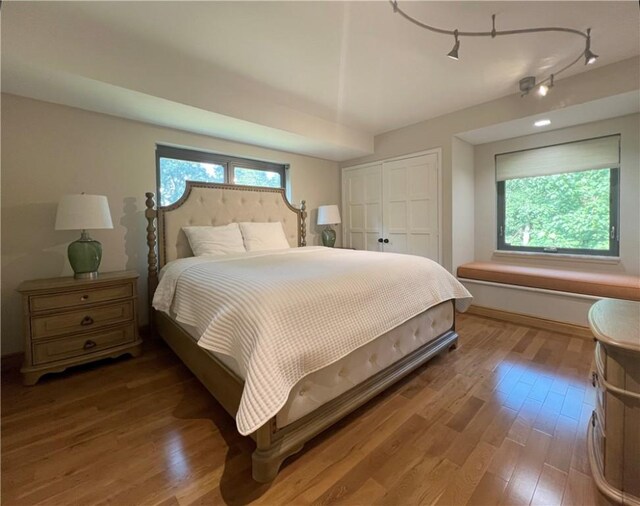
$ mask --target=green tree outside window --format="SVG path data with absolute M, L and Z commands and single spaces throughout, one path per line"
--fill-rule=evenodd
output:
M 224 167 L 216 164 L 166 158 L 162 157 L 159 162 L 160 182 L 160 205 L 165 206 L 169 205 L 177 201 L 184 194 L 187 180 L 218 183 L 224 183 Z
M 506 244 L 516 246 L 569 249 L 609 250 L 611 176 L 608 168 L 588 171 L 515 179 L 505 181 L 505 215 L 504 238 Z

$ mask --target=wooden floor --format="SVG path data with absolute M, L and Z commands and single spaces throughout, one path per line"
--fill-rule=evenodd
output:
M 539 504 L 576 505 L 602 504 L 591 479 L 586 454 L 585 431 L 595 397 L 588 380 L 593 352 L 592 341 L 466 315 L 459 318 L 460 348 L 434 360 L 309 444 L 300 454 L 289 459 L 274 483 L 260 486 L 250 479 L 252 441 L 237 434 L 232 420 L 162 342 L 147 343 L 143 357 L 111 361 L 44 378 L 36 387 L 22 387 L 15 372 L 2 377 L 2 502 L 3 506 L 41 504 L 185 505 L 196 504 L 387 504 L 391 505 L 436 504 L 442 505 Z

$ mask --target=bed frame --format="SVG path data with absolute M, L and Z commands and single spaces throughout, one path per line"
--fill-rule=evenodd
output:
M 146 193 L 146 210 L 147 228 L 149 305 L 157 286 L 159 268 L 173 259 L 192 255 L 181 227 L 188 225 L 222 225 L 235 221 L 281 221 L 291 246 L 306 246 L 306 207 L 304 200 L 299 210 L 288 203 L 283 189 L 261 188 L 209 183 L 197 183 L 188 181 L 184 195 L 175 203 L 165 207 L 156 206 L 153 193 Z M 435 339 L 305 416 L 285 427 L 278 427 L 275 416 L 251 435 L 257 446 L 252 455 L 252 473 L 254 480 L 265 483 L 273 480 L 285 458 L 301 450 L 306 442 L 444 350 L 456 348 L 458 337 L 455 328 L 455 310 L 454 321 L 451 328 Z M 245 382 L 210 352 L 200 347 L 187 332 L 164 313 L 156 312 L 150 306 L 150 322 L 152 330 L 158 333 L 230 415 L 236 416 Z

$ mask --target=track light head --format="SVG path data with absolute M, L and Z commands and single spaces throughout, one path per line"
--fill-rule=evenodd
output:
M 554 84 L 554 74 L 551 74 L 548 80 L 548 84 L 543 84 L 547 81 L 543 81 L 539 86 L 538 89 L 538 95 L 542 96 L 543 97 L 547 95 L 551 88 L 553 88 Z
M 599 56 L 592 52 L 590 48 L 591 41 L 590 36 L 590 32 L 591 30 L 590 27 L 587 31 L 586 46 L 584 53 L 585 61 L 585 65 L 589 65 L 595 63 Z
M 585 58 L 585 65 L 589 65 L 595 63 L 599 56 L 594 53 L 589 49 L 586 49 L 584 54 Z
M 458 52 L 460 45 L 460 43 L 458 39 L 458 30 L 454 31 L 455 42 L 452 50 L 446 55 L 450 58 L 457 61 L 459 59 Z
M 446 55 L 450 58 L 454 60 L 459 60 L 458 52 L 459 48 L 459 41 L 456 41 L 452 50 Z

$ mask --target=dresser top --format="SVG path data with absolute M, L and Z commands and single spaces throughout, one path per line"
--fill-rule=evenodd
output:
M 126 271 L 118 271 L 99 273 L 98 278 L 94 279 L 76 279 L 72 276 L 66 277 L 59 277 L 25 281 L 18 286 L 18 292 L 30 292 L 43 290 L 70 289 L 76 288 L 81 289 L 90 286 L 99 286 L 103 284 L 108 284 L 120 281 L 136 279 L 140 276 L 137 271 L 128 270 Z
M 640 302 L 612 299 L 604 299 L 594 303 L 589 312 L 589 323 L 595 338 L 607 345 L 622 348 L 633 351 L 640 352 Z

